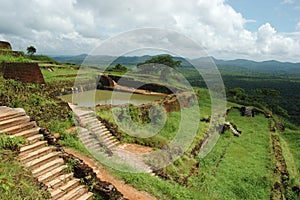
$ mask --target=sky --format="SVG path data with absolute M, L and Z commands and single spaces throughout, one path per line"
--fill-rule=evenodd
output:
M 32 45 L 36 47 L 38 54 L 57 55 L 76 55 L 84 53 L 89 53 L 98 45 L 110 38 L 127 31 L 150 27 L 156 27 L 175 31 L 190 38 L 199 44 L 207 51 L 208 55 L 221 59 L 235 59 L 240 58 L 260 61 L 265 60 L 274 60 L 294 62 L 300 62 L 300 0 L 205 0 L 190 0 L 186 1 L 178 0 L 63 0 L 56 1 L 50 0 L 0 0 L 0 40 L 5 40 L 10 42 L 15 50 L 25 51 L 28 46 Z M 147 39 L 138 42 L 147 46 Z M 122 41 L 124 45 L 133 41 Z

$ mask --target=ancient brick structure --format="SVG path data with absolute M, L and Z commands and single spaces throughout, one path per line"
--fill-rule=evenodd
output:
M 9 42 L 4 41 L 0 41 L 0 50 L 2 50 L 11 51 L 12 49 L 12 48 Z
M 35 83 L 44 84 L 45 82 L 43 76 L 39 67 L 37 63 L 3 63 L 3 72 L 4 70 L 3 77 L 6 79 L 12 79 L 24 82 L 31 83 Z
M 24 52 L 20 51 L 13 51 L 10 43 L 5 41 L 0 41 L 0 55 L 6 55 L 8 54 L 14 56 L 20 56 L 24 55 Z
M 241 107 L 241 115 L 247 117 L 254 117 L 254 109 L 250 107 Z
M 100 80 L 99 81 L 101 85 L 100 88 L 113 88 L 115 86 L 114 82 L 112 78 L 106 75 L 100 75 L 99 78 Z

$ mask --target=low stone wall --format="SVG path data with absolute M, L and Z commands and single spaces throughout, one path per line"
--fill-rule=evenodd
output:
M 241 106 L 243 107 L 234 106 L 227 109 L 226 114 L 227 116 L 231 110 L 236 109 L 240 111 L 241 116 L 248 117 L 254 117 L 256 115 L 261 114 L 265 115 L 266 118 L 270 118 L 272 117 L 271 114 L 265 112 L 256 108 Z
M 172 89 L 174 91 L 179 91 L 175 88 L 172 88 L 170 89 L 164 86 L 156 84 L 149 84 L 139 81 L 137 81 L 132 78 L 123 77 L 110 75 L 108 76 L 114 81 L 120 85 L 129 87 L 137 89 L 145 90 L 153 92 L 165 93 L 166 94 L 170 94 L 174 93 L 170 90 Z
M 186 93 L 181 93 L 176 96 L 177 95 L 169 95 L 164 98 L 163 98 L 160 100 L 154 101 L 158 104 L 164 107 L 164 108 L 168 113 L 176 111 L 178 111 L 183 107 L 188 107 L 192 106 L 193 102 L 194 99 L 195 101 L 195 97 L 194 94 Z M 148 104 L 144 104 L 137 106 L 136 107 L 141 110 L 149 110 L 153 105 L 153 103 L 146 103 Z
M 33 83 L 44 84 L 45 82 L 43 76 L 39 67 L 37 63 L 4 63 L 2 64 L 3 68 L 3 77 L 6 79 L 12 79 L 17 80 L 22 82 Z

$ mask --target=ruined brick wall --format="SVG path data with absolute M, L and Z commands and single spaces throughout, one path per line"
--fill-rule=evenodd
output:
M 4 41 L 0 41 L 0 50 L 7 50 L 11 51 L 12 49 L 12 48 L 9 42 Z
M 44 84 L 45 82 L 43 76 L 39 67 L 37 63 L 3 63 L 3 77 L 6 79 L 12 79 L 24 82 L 31 83 L 35 83 Z
M 112 88 L 114 87 L 114 83 L 112 78 L 106 75 L 100 75 L 100 79 L 99 82 L 101 83 L 101 87 L 106 88 L 104 87 Z

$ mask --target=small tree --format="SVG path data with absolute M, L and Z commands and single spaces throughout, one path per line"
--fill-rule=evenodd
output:
M 181 65 L 181 61 L 175 61 L 172 56 L 168 55 L 161 55 L 157 56 L 145 61 L 145 62 L 137 64 L 138 67 L 141 66 L 145 65 L 143 64 L 148 64 L 146 67 L 149 69 L 143 69 L 146 73 L 153 72 L 157 73 L 157 71 L 160 71 L 160 78 L 162 81 L 166 81 L 167 80 L 167 76 L 171 71 L 170 69 L 166 68 L 159 68 L 159 64 L 168 66 L 169 67 L 173 69 L 180 66 Z
M 27 48 L 27 55 L 28 53 L 31 57 L 35 52 L 36 54 L 36 48 L 34 46 L 30 46 L 28 47 Z

